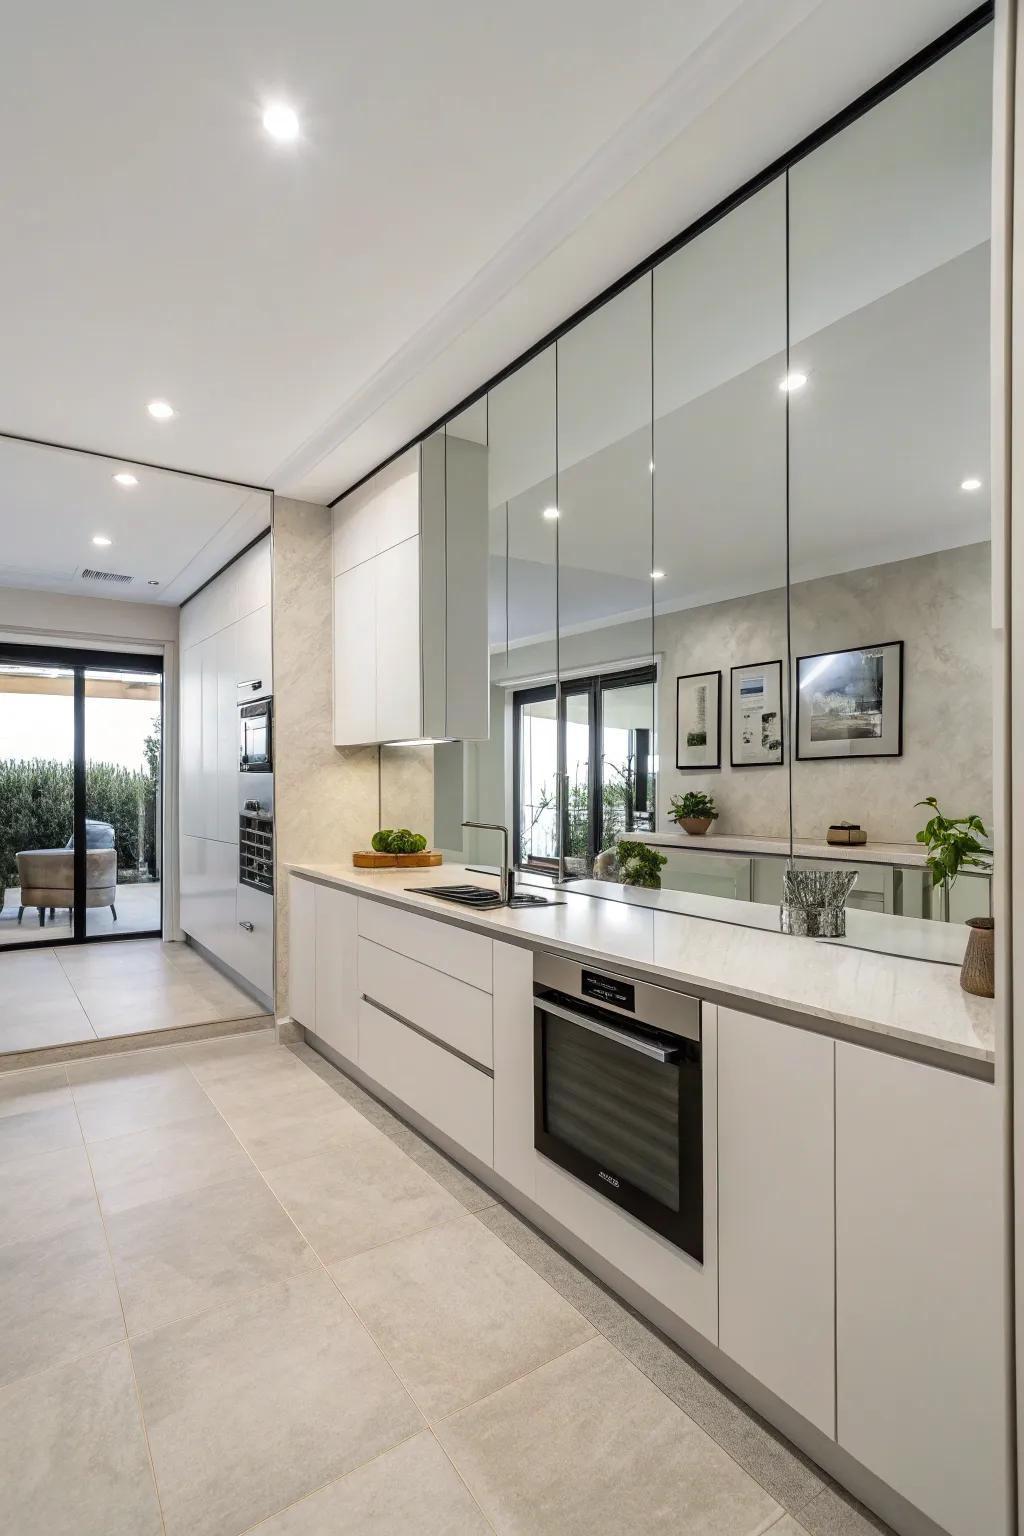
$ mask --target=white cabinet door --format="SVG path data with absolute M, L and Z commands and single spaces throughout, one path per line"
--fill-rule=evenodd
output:
M 218 699 L 218 636 L 210 635 L 200 646 L 202 714 L 201 735 L 201 766 L 199 823 L 201 835 L 208 839 L 216 839 L 218 830 L 218 766 L 219 744 Z
M 183 932 L 201 942 L 205 942 L 204 935 L 208 926 L 208 918 L 204 908 L 205 862 L 206 840 L 183 832 L 181 839 L 180 892 L 180 921 Z
M 834 1042 L 827 1037 L 720 1007 L 718 1040 L 719 1340 L 721 1349 L 831 1438 L 835 1434 L 834 1307 Z
M 180 717 L 180 818 L 183 837 L 200 838 L 204 833 L 202 808 L 202 652 L 200 644 L 194 644 L 181 652 Z
M 272 1002 L 274 995 L 274 898 L 270 894 L 239 884 L 236 893 L 236 940 L 237 970 L 262 996 Z
M 206 848 L 207 872 L 206 893 L 210 924 L 208 939 L 202 940 L 222 962 L 241 974 L 242 951 L 237 916 L 238 866 L 238 850 L 234 844 L 207 839 Z
M 376 559 L 376 690 L 377 736 L 380 741 L 416 740 L 422 733 L 420 643 L 420 604 L 419 537 L 413 537 L 383 552 Z
M 528 949 L 496 941 L 493 945 L 494 1171 L 528 1196 L 534 1199 L 537 1155 L 534 1149 L 534 1085 L 533 952 Z
M 356 1063 L 358 1048 L 357 927 L 357 896 L 331 887 L 307 883 L 315 893 L 315 1027 L 316 1034 L 346 1059 Z
M 271 600 L 272 581 L 271 568 L 271 542 L 268 536 L 237 560 L 231 570 L 234 575 L 236 589 L 235 616 L 241 618 L 261 607 L 269 607 Z
M 217 804 L 216 824 L 213 835 L 220 841 L 238 843 L 238 784 L 239 728 L 235 683 L 236 639 L 236 625 L 230 625 L 215 636 L 217 663 L 217 716 L 218 730 L 216 800 Z
M 377 688 L 375 560 L 340 573 L 334 580 L 333 626 L 334 744 L 339 745 L 359 745 L 377 741 Z
M 288 1012 L 294 1020 L 315 1031 L 317 1027 L 316 1000 L 316 885 L 310 881 L 291 874 L 289 878 L 289 943 L 288 966 Z
M 994 1085 L 844 1043 L 837 1043 L 837 1367 L 839 1444 L 953 1536 L 1006 1533 L 1004 1376 L 1007 1348 L 1004 1326 L 1000 1116 Z
M 271 648 L 271 621 L 269 605 L 252 611 L 237 621 L 234 627 L 236 635 L 236 653 L 234 663 L 234 675 L 236 699 L 239 703 L 270 695 L 273 690 Z

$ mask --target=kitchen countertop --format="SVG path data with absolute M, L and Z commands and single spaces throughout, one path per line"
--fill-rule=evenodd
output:
M 429 870 L 355 871 L 350 865 L 298 863 L 290 865 L 291 872 L 512 943 L 565 952 L 610 969 L 621 968 L 690 990 L 711 1001 L 753 1009 L 857 1043 L 933 1060 L 974 1075 L 993 1076 L 996 1018 L 994 1001 L 963 993 L 955 966 L 786 936 L 737 923 L 597 898 L 569 888 L 560 894 L 561 906 L 515 910 L 501 907 L 479 912 L 429 897 L 429 886 L 468 882 L 498 887 L 494 879 L 452 864 Z
M 656 846 L 677 848 L 700 853 L 789 857 L 789 839 L 784 837 L 750 836 L 719 833 L 712 829 L 704 835 L 691 836 L 682 831 L 651 832 L 642 834 L 641 841 Z M 794 839 L 793 854 L 801 858 L 843 860 L 903 867 L 926 867 L 927 852 L 923 845 L 915 843 L 886 843 L 869 841 L 859 846 L 833 846 L 821 841 Z

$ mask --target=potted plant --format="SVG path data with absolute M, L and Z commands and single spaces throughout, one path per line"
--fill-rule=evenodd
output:
M 671 801 L 671 816 L 690 835 L 701 835 L 706 834 L 712 823 L 719 815 L 713 797 L 702 792 L 690 791 L 680 797 L 673 797 Z
M 667 858 L 645 843 L 637 841 L 622 840 L 616 846 L 620 878 L 624 885 L 653 889 L 661 889 L 661 869 L 667 862 Z
M 928 797 L 916 804 L 930 809 L 935 813 L 916 835 L 916 840 L 928 847 L 927 861 L 931 870 L 933 887 L 942 885 L 947 919 L 949 912 L 949 893 L 963 869 L 974 867 L 991 870 L 991 851 L 978 839 L 989 837 L 981 817 L 974 813 L 958 818 L 947 817 L 940 811 L 935 797 Z M 994 996 L 994 923 L 991 917 L 975 917 L 966 920 L 970 932 L 961 972 L 961 985 L 966 991 L 983 996 Z

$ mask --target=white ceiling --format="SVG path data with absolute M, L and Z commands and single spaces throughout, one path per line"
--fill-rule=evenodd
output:
M 141 13 L 129 0 L 98 0 L 89 6 L 17 7 L 6 21 L 0 71 L 5 237 L 0 249 L 4 367 L 0 376 L 0 429 L 237 478 L 318 500 L 337 492 L 651 248 L 971 8 L 958 0 L 636 0 L 568 0 L 497 7 L 456 0 L 432 7 L 401 0 L 389 6 L 187 0 Z M 294 102 L 304 125 L 299 145 L 274 145 L 260 130 L 260 106 L 276 95 Z M 152 423 L 143 407 L 154 395 L 169 398 L 181 412 L 168 426 Z

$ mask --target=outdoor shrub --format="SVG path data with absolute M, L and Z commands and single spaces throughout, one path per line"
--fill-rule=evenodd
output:
M 70 763 L 41 759 L 0 760 L 0 888 L 18 884 L 16 854 L 24 850 L 65 847 L 73 832 L 73 769 Z M 112 824 L 119 872 L 134 874 L 140 859 L 140 818 L 143 861 L 155 871 L 156 779 L 143 772 L 101 762 L 89 762 L 86 774 L 86 801 L 88 817 Z

